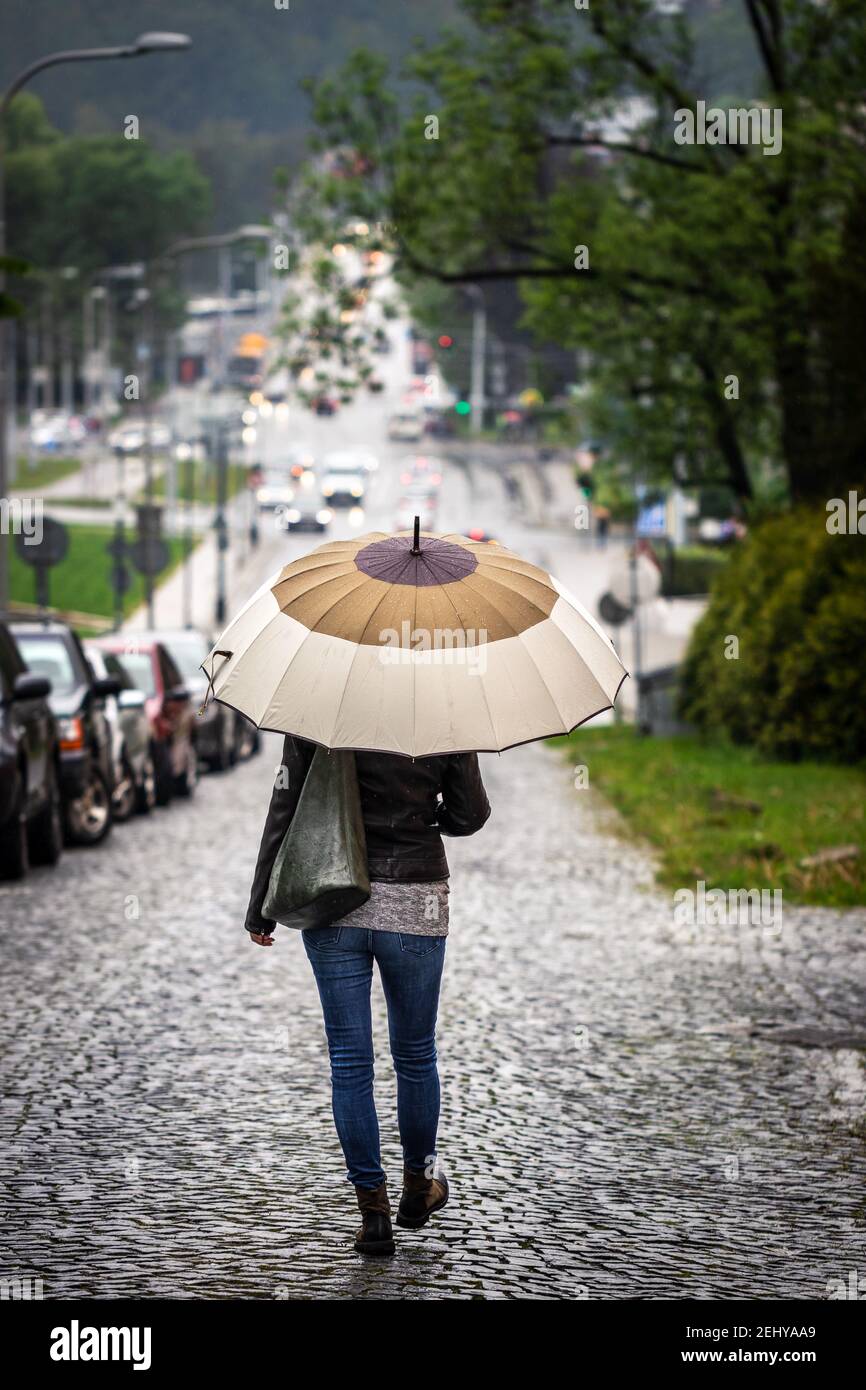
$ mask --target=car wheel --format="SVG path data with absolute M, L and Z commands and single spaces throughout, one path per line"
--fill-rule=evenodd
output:
M 69 842 L 76 845 L 88 846 L 100 843 L 109 833 L 112 823 L 112 808 L 111 795 L 102 772 L 95 767 L 91 769 L 84 793 L 66 804 L 66 831 Z
M 190 741 L 188 748 L 186 764 L 183 773 L 175 780 L 175 791 L 180 797 L 188 798 L 193 795 L 198 779 L 198 759 L 197 752 L 194 742 Z
M 134 775 L 125 752 L 122 757 L 120 777 L 115 788 L 113 796 L 113 815 L 116 822 L 127 822 L 133 815 L 136 805 L 136 789 Z
M 171 801 L 174 790 L 174 779 L 172 774 L 170 754 L 168 749 L 164 743 L 157 743 L 154 748 L 153 759 L 155 771 L 155 795 L 156 805 L 165 806 Z
M 210 761 L 210 766 L 212 770 L 225 773 L 233 764 L 234 741 L 232 731 L 228 719 L 221 719 L 219 749 L 217 756 Z
M 24 791 L 23 784 L 20 784 L 13 811 L 7 823 L 0 832 L 0 873 L 6 880 L 20 880 L 26 876 L 29 866 L 28 839 Z
M 139 814 L 149 814 L 157 803 L 157 781 L 155 764 L 152 756 L 148 753 L 144 761 L 140 780 L 136 788 L 136 809 Z
M 62 803 L 56 772 L 51 771 L 46 804 L 31 823 L 29 841 L 30 857 L 33 863 L 55 865 L 61 857 L 64 841 Z

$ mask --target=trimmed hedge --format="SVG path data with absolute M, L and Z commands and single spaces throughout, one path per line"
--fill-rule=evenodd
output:
M 669 553 L 666 547 L 654 546 L 662 568 L 662 597 L 684 597 L 708 594 L 713 587 L 720 569 L 727 564 L 732 551 L 715 548 L 707 548 L 695 545 L 681 547 Z
M 800 509 L 761 523 L 737 548 L 716 579 L 708 609 L 695 627 L 682 671 L 680 714 L 704 731 L 752 745 L 769 754 L 790 759 L 809 756 L 847 763 L 866 760 L 866 543 L 861 535 L 829 535 L 826 511 Z M 738 659 L 725 656 L 728 638 L 738 638 Z

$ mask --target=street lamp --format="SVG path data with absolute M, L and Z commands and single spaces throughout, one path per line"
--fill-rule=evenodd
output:
M 2 262 L 6 251 L 4 162 L 5 148 L 5 119 L 12 100 L 34 75 L 50 67 L 72 62 L 105 60 L 143 56 L 150 53 L 184 50 L 191 46 L 191 38 L 184 34 L 158 31 L 143 33 L 129 45 L 110 47 L 60 51 L 37 60 L 21 71 L 0 98 L 0 292 L 5 288 L 5 273 Z M 7 425 L 6 348 L 5 321 L 0 317 L 0 498 L 6 498 L 9 482 Z M 0 535 L 0 611 L 8 605 L 8 538 L 3 531 Z

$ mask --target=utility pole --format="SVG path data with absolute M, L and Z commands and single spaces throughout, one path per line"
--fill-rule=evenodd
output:
M 470 419 L 470 431 L 475 434 L 483 430 L 485 402 L 486 313 L 482 291 L 476 286 L 467 286 L 467 291 L 473 300 L 473 322 L 471 360 Z

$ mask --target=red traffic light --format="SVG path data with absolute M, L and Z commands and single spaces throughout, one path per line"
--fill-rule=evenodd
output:
M 446 334 L 442 334 L 438 339 L 438 345 L 442 348 L 450 348 L 453 344 L 453 338 Z

